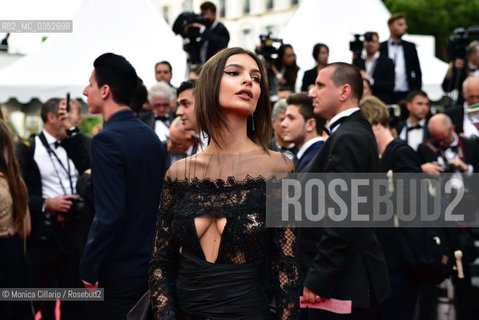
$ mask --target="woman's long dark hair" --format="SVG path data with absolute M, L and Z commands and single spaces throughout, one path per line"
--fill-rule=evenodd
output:
M 285 68 L 285 71 L 283 75 L 284 77 L 292 88 L 293 92 L 295 87 L 295 86 L 299 69 L 300 69 L 295 60 L 293 65 L 289 66 L 283 64 L 283 57 L 287 48 L 293 49 L 293 47 L 289 44 L 282 44 L 278 50 L 278 56 L 274 63 L 276 68 L 280 73 L 283 68 Z
M 16 230 L 19 230 L 23 224 L 23 221 L 26 214 L 28 203 L 28 193 L 26 185 L 22 177 L 20 168 L 14 149 L 10 131 L 6 123 L 2 120 L 0 120 L 0 171 L 5 177 L 8 183 L 10 193 L 12 198 L 13 220 L 13 224 Z

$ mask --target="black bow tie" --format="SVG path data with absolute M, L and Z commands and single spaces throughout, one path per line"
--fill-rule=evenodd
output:
M 294 155 L 295 151 L 295 146 L 294 146 L 290 148 L 284 147 L 280 147 L 280 152 L 282 153 L 288 151 L 293 153 Z
M 53 145 L 55 149 L 59 146 L 61 145 L 61 141 L 55 141 L 53 144 Z
M 164 122 L 168 121 L 168 117 L 164 116 L 157 116 L 156 115 L 155 120 L 159 120 Z
M 407 130 L 408 132 L 412 130 L 418 129 L 422 129 L 422 125 L 418 124 L 417 124 L 414 126 L 407 127 Z
M 402 45 L 402 41 L 398 41 L 396 42 L 392 42 L 392 45 L 398 46 Z

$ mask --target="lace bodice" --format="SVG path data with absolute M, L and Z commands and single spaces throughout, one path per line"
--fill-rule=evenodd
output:
M 150 284 L 153 308 L 157 319 L 177 319 L 177 309 L 175 303 L 175 288 L 180 250 L 187 250 L 201 259 L 206 259 L 199 241 L 194 221 L 195 217 L 208 216 L 227 219 L 223 232 L 215 264 L 246 264 L 263 260 L 271 272 L 271 282 L 276 302 L 278 319 L 296 319 L 298 314 L 299 293 L 298 288 L 298 272 L 295 252 L 296 240 L 295 230 L 284 228 L 266 229 L 265 217 L 266 197 L 266 181 L 270 175 L 264 170 L 264 175 L 251 176 L 247 174 L 241 175 L 241 170 L 226 178 L 196 177 L 180 175 L 181 181 L 175 171 L 179 172 L 194 165 L 197 173 L 204 173 L 208 167 L 189 158 L 178 168 L 172 167 L 173 171 L 168 173 L 163 189 L 161 208 L 159 212 L 154 250 L 150 268 Z M 275 154 L 262 152 L 262 154 L 241 155 L 241 165 L 234 160 L 230 162 L 235 168 L 247 166 L 259 160 L 258 155 L 265 161 L 280 161 L 270 166 L 272 172 L 285 172 L 292 169 L 291 161 Z M 208 155 L 204 155 L 206 160 L 214 162 L 219 159 L 208 159 Z M 227 173 L 223 164 L 222 173 Z M 213 171 L 219 173 L 218 167 Z

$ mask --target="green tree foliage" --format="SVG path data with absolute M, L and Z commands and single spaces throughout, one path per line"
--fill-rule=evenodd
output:
M 93 117 L 89 118 L 83 118 L 82 122 L 79 126 L 80 132 L 81 132 L 87 135 L 92 136 L 92 131 L 95 126 L 100 125 L 101 125 L 103 121 L 101 117 Z
M 456 28 L 462 27 L 466 28 L 475 25 L 479 25 L 479 0 L 382 0 L 391 13 L 401 12 L 405 14 L 408 25 L 408 33 L 433 35 L 436 39 L 436 54 L 441 58 L 447 60 L 447 44 L 448 40 Z

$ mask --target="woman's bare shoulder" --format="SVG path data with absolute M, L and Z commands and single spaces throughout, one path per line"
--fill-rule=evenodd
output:
M 279 152 L 268 150 L 269 165 L 272 173 L 287 172 L 294 172 L 295 168 L 293 162 L 287 157 L 281 153 Z

